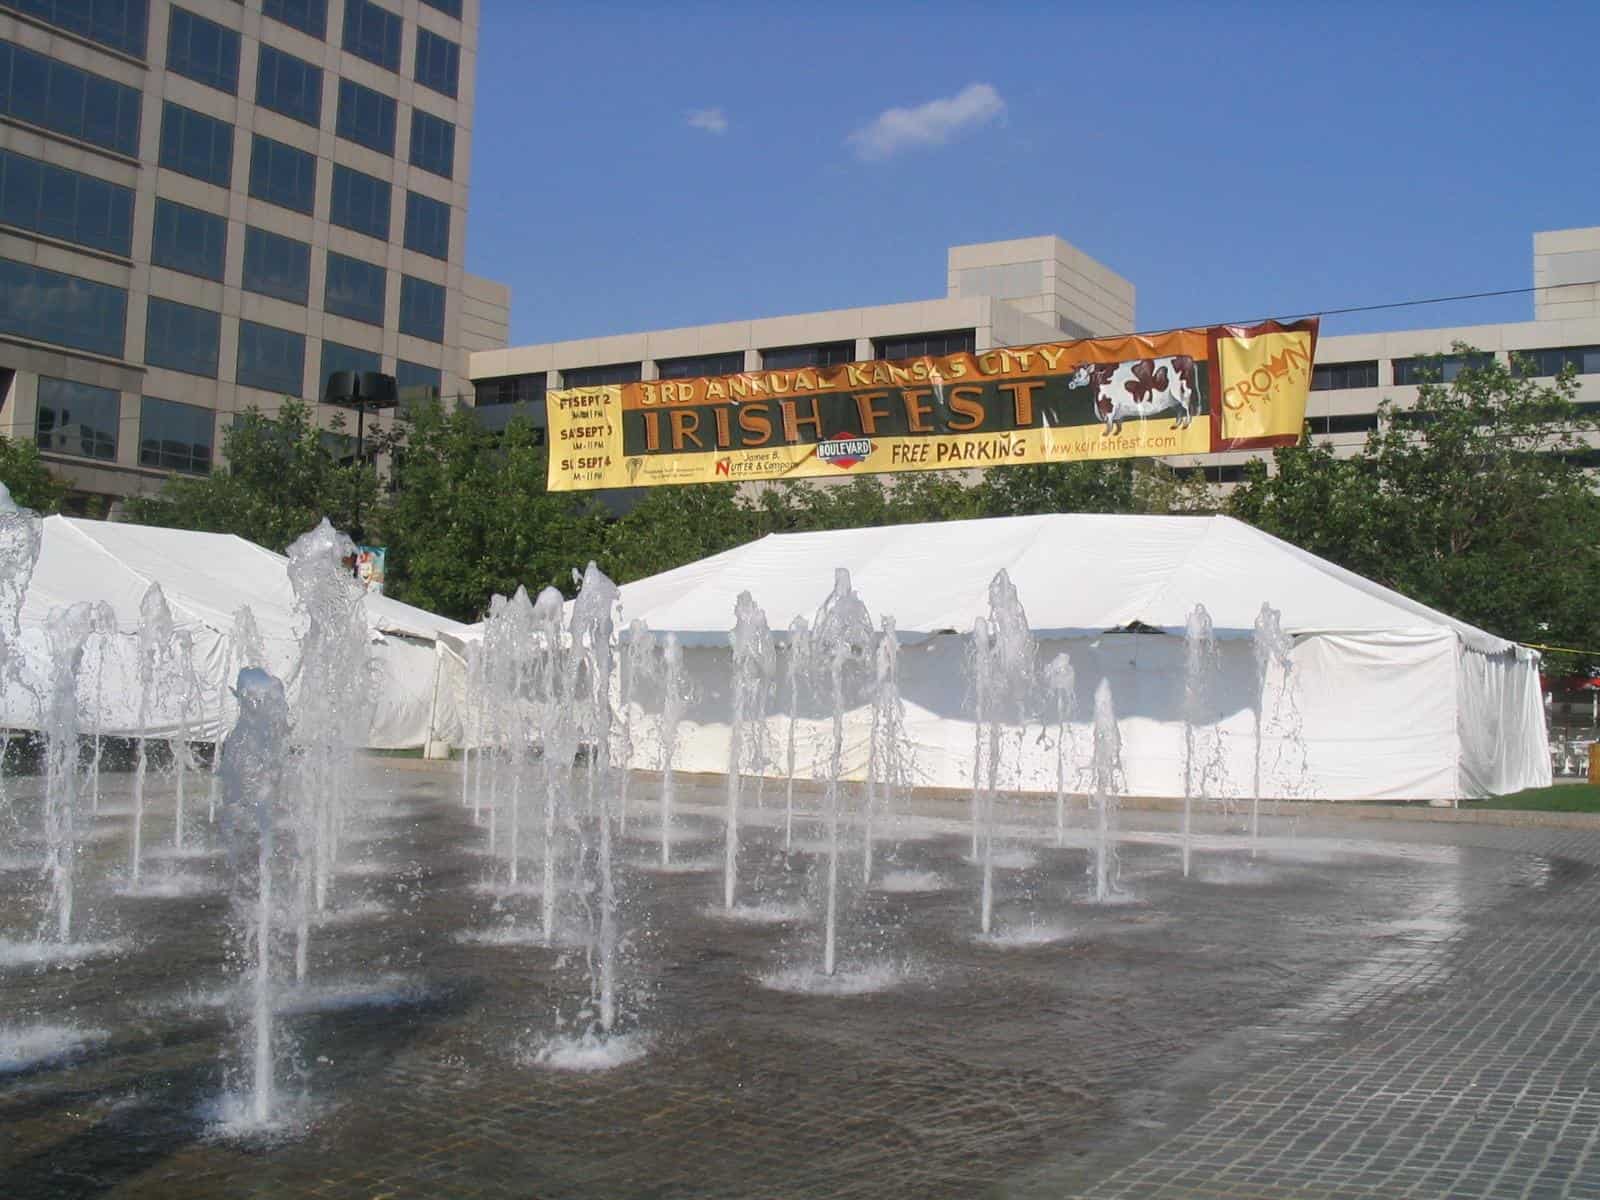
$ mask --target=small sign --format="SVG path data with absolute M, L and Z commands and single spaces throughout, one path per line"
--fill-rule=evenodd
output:
M 354 570 L 355 576 L 369 594 L 383 595 L 386 548 L 379 546 L 358 545 Z

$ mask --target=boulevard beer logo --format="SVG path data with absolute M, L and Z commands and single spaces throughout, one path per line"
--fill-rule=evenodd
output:
M 852 468 L 867 459 L 873 449 L 871 439 L 849 436 L 820 442 L 817 447 L 817 456 L 823 461 L 845 469 Z
M 1301 434 L 1318 324 L 1311 320 L 1185 329 L 1158 334 L 1060 342 L 897 361 L 875 361 L 667 381 L 650 381 L 548 393 L 551 491 L 821 477 L 845 471 L 876 473 L 1170 455 L 1293 444 Z

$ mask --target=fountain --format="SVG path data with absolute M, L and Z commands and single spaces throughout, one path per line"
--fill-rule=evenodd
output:
M 789 627 L 784 671 L 788 713 L 784 837 L 784 853 L 792 852 L 793 845 L 794 786 L 797 772 L 796 749 L 796 737 L 800 711 L 800 686 L 805 674 L 804 666 L 809 654 L 809 626 L 805 617 L 796 615 Z
M 820 607 L 812 626 L 810 646 L 813 668 L 818 677 L 818 691 L 825 682 L 831 706 L 832 724 L 825 797 L 828 848 L 825 891 L 824 934 L 822 972 L 830 977 L 835 974 L 838 912 L 840 833 L 846 676 L 867 664 L 873 641 L 872 623 L 865 605 L 852 589 L 848 569 L 837 568 L 833 591 Z
M 674 796 L 674 770 L 682 713 L 687 697 L 681 648 L 675 634 L 668 632 L 662 642 L 662 699 L 659 722 L 659 739 L 661 751 L 660 830 L 660 863 L 664 868 L 671 864 L 671 827 Z
M 248 667 L 266 669 L 267 665 L 264 644 L 252 609 L 247 605 L 242 605 L 234 612 L 227 643 L 226 668 L 219 687 L 219 718 L 232 707 L 237 718 L 237 699 L 228 681 L 237 678 L 238 672 Z M 210 784 L 208 791 L 208 821 L 215 822 L 220 778 L 222 746 L 220 742 L 213 756 Z
M 1257 676 L 1256 702 L 1253 707 L 1254 729 L 1254 751 L 1250 835 L 1253 857 L 1259 845 L 1259 819 L 1262 790 L 1263 727 L 1270 675 L 1275 666 L 1282 681 L 1279 693 L 1280 702 L 1289 694 L 1292 664 L 1291 660 L 1292 640 L 1283 630 L 1280 611 L 1264 602 L 1252 630 L 1252 647 Z
M 54 939 L 63 944 L 70 940 L 78 847 L 77 833 L 80 775 L 80 716 L 78 689 L 84 649 L 94 632 L 96 612 L 92 603 L 80 602 L 50 614 L 48 632 L 52 666 L 48 706 L 44 728 L 47 738 L 45 817 L 50 879 L 50 913 Z
M 1054 712 L 1056 721 L 1055 792 L 1056 847 L 1064 846 L 1068 765 L 1075 747 L 1070 722 L 1073 711 L 1076 683 L 1072 663 L 1067 653 L 1061 652 L 1053 658 L 1043 672 L 1044 681 L 1054 699 Z
M 43 526 L 37 514 L 16 504 L 4 484 L 0 482 L 0 696 L 5 699 L 7 712 L 15 714 L 22 708 L 16 701 L 21 694 L 30 690 L 25 682 L 19 655 L 21 607 L 41 550 Z M 3 769 L 0 770 L 0 822 L 15 827 L 17 822 L 8 802 Z M 0 740 L 0 769 L 8 757 L 11 734 L 9 726 Z M 33 696 L 36 709 L 40 698 Z
M 1103 677 L 1097 685 L 1094 698 L 1094 712 L 1091 804 L 1096 816 L 1095 838 L 1091 866 L 1096 902 L 1105 904 L 1115 896 L 1117 880 L 1117 853 L 1115 845 L 1115 819 L 1118 778 L 1121 767 L 1121 739 L 1109 683 Z
M 543 943 L 547 946 L 553 944 L 558 899 L 557 864 L 559 837 L 558 818 L 567 791 L 576 742 L 569 706 L 571 692 L 565 664 L 566 654 L 563 627 L 564 600 L 555 588 L 542 589 L 534 608 L 532 650 L 535 657 L 534 680 L 540 715 L 539 726 L 543 804 L 542 869 L 540 890 Z
M 234 1123 L 265 1127 L 271 1124 L 275 1108 L 275 1036 L 273 1004 L 283 956 L 274 954 L 273 944 L 280 927 L 281 896 L 288 894 L 300 869 L 286 860 L 295 842 L 282 843 L 277 833 L 282 820 L 293 817 L 284 782 L 288 752 L 289 715 L 282 682 L 258 668 L 246 667 L 237 676 L 238 720 L 222 745 L 220 771 L 225 784 L 224 827 L 232 915 L 233 955 L 240 972 L 233 1012 L 239 1043 L 236 1069 L 248 1082 L 239 1090 L 248 1096 L 246 1117 Z
M 739 802 L 745 744 L 748 739 L 752 744 L 751 761 L 757 772 L 761 769 L 758 728 L 765 723 L 765 695 L 775 670 L 775 659 L 771 635 L 764 613 L 746 590 L 737 597 L 735 613 L 735 624 L 731 637 L 732 676 L 732 706 L 725 828 L 724 884 L 724 909 L 730 911 L 734 908 L 737 877 Z
M 1003 733 L 1009 726 L 1017 731 L 1019 751 L 1035 664 L 1035 643 L 1014 585 L 1003 568 L 994 576 L 989 587 L 990 616 L 975 620 L 970 654 L 973 666 L 977 736 L 981 750 L 986 739 L 986 754 L 974 760 L 974 842 L 982 831 L 981 848 L 974 853 L 981 858 L 980 933 L 992 934 L 994 898 L 994 829 Z
M 658 649 L 656 641 L 643 620 L 635 619 L 628 626 L 626 643 L 623 653 L 619 686 L 619 704 L 622 717 L 619 751 L 620 761 L 626 764 L 632 763 L 635 750 L 634 737 L 634 710 L 639 707 L 639 693 L 654 681 L 658 673 Z M 618 834 L 626 834 L 631 771 L 625 769 L 621 774 L 618 804 Z
M 90 768 L 92 813 L 99 814 L 103 747 L 103 731 L 105 726 L 104 671 L 107 656 L 114 646 L 118 631 L 116 614 L 109 604 L 101 601 L 93 603 L 92 623 L 95 648 L 94 685 L 94 724 L 92 762 Z
M 1203 799 L 1207 792 L 1210 762 L 1198 761 L 1201 757 L 1197 752 L 1198 729 L 1210 719 L 1210 691 L 1217 669 L 1218 657 L 1211 618 L 1203 606 L 1198 604 L 1188 615 L 1185 628 L 1184 715 L 1184 798 L 1181 837 L 1181 860 L 1183 876 L 1188 877 L 1191 871 L 1192 839 L 1192 805 L 1197 792 Z
M 139 632 L 139 695 L 137 729 L 137 754 L 134 784 L 134 809 L 130 848 L 130 884 L 135 887 L 140 883 L 146 776 L 148 768 L 148 735 L 151 705 L 155 702 L 157 689 L 162 679 L 161 668 L 169 661 L 174 631 L 172 617 L 159 583 L 152 582 L 141 602 L 141 622 Z
M 894 617 L 885 615 L 876 645 L 874 659 L 874 682 L 867 776 L 867 796 L 863 815 L 864 877 L 870 884 L 873 868 L 874 822 L 880 806 L 885 813 L 892 813 L 901 779 L 904 708 L 899 692 L 898 665 L 899 641 Z M 880 780 L 883 789 L 880 797 L 878 790 Z

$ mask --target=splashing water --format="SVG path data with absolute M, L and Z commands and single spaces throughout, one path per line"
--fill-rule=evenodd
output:
M 1201 737 L 1201 727 L 1211 720 L 1211 690 L 1218 666 L 1218 655 L 1211 618 L 1203 605 L 1197 604 L 1187 617 L 1185 630 L 1184 713 L 1184 800 L 1181 840 L 1182 873 L 1186 877 L 1190 876 L 1192 851 L 1192 806 L 1197 793 L 1202 799 L 1206 796 L 1209 773 L 1197 744 Z
M 794 789 L 797 769 L 796 752 L 796 738 L 800 704 L 800 687 L 805 674 L 804 665 L 809 655 L 809 625 L 804 616 L 796 616 L 790 624 L 785 671 L 785 679 L 788 715 L 787 738 L 784 849 L 787 854 L 793 847 Z
M 1117 855 L 1115 842 L 1116 781 L 1121 768 L 1121 740 L 1109 682 L 1102 678 L 1096 688 L 1094 700 L 1094 737 L 1091 802 L 1096 816 L 1096 836 L 1091 866 L 1097 903 L 1113 901 L 1117 879 Z
M 77 827 L 79 796 L 79 678 L 85 648 L 94 631 L 96 612 L 92 603 L 80 602 L 50 614 L 47 629 L 52 668 L 45 731 L 48 739 L 45 819 L 49 861 L 50 889 L 49 921 L 56 942 L 70 941 L 78 844 Z
M 23 600 L 39 557 L 42 544 L 42 522 L 37 514 L 16 504 L 4 484 L 0 482 L 0 694 L 6 699 L 8 711 L 20 712 L 23 706 L 14 701 L 31 691 L 24 680 L 20 653 L 20 617 Z M 5 774 L 0 771 L 0 820 L 7 825 L 16 824 L 5 788 Z M 9 746 L 11 733 L 8 728 L 0 739 L 0 759 L 2 763 Z M 42 700 L 36 695 L 30 697 L 37 708 Z
M 671 864 L 671 827 L 674 796 L 674 768 L 678 745 L 680 724 L 687 697 L 681 648 L 675 634 L 668 632 L 662 642 L 662 683 L 663 693 L 659 719 L 659 739 L 661 750 L 660 827 L 660 864 L 665 867 Z
M 1262 791 L 1263 730 L 1267 693 L 1274 668 L 1281 678 L 1280 699 L 1288 694 L 1291 682 L 1291 661 L 1292 639 L 1283 631 L 1280 611 L 1264 602 L 1254 624 L 1252 636 L 1252 646 L 1257 678 L 1257 692 L 1254 707 L 1254 752 L 1250 833 L 1252 857 L 1259 847 L 1259 816 Z
M 875 821 L 880 809 L 886 814 L 893 812 L 903 773 L 904 709 L 899 690 L 899 642 L 895 620 L 892 616 L 884 616 L 874 652 L 874 682 L 865 809 L 863 816 L 864 878 L 870 883 L 873 867 Z
M 1056 761 L 1055 802 L 1056 846 L 1061 847 L 1065 841 L 1065 824 L 1068 769 L 1075 749 L 1070 723 L 1073 713 L 1076 681 L 1072 664 L 1068 655 L 1064 652 L 1055 656 L 1046 667 L 1043 673 L 1046 685 L 1054 699 L 1056 723 Z
M 137 887 L 141 876 L 141 870 L 145 783 L 148 767 L 147 741 L 151 707 L 160 681 L 162 668 L 170 659 L 174 628 L 171 613 L 159 584 L 152 582 L 141 602 L 141 622 L 139 632 L 139 676 L 140 686 L 137 729 L 137 753 L 133 796 L 134 810 L 130 849 L 130 882 Z
M 724 908 L 732 910 L 735 901 L 739 839 L 739 808 L 743 763 L 746 757 L 746 741 L 752 741 L 754 753 L 747 755 L 760 770 L 759 734 L 754 733 L 758 723 L 764 723 L 763 698 L 775 670 L 775 657 L 771 635 L 765 615 L 747 590 L 736 599 L 735 624 L 731 635 L 733 679 L 724 856 Z
M 629 623 L 619 682 L 619 696 L 622 719 L 618 760 L 623 764 L 618 801 L 618 831 L 625 835 L 629 811 L 629 794 L 635 748 L 633 715 L 640 693 L 654 683 L 658 674 L 658 649 L 656 640 L 644 621 L 636 618 Z
M 1026 716 L 1026 705 L 1034 674 L 1036 649 L 1025 611 L 1005 569 L 996 573 L 989 586 L 990 615 L 975 622 L 970 653 L 973 664 L 978 749 L 987 741 L 986 754 L 974 761 L 974 854 L 981 857 L 980 929 L 985 936 L 992 932 L 994 901 L 994 829 L 1003 735 L 1008 728 L 1015 730 L 1020 760 L 1020 741 Z M 981 829 L 981 847 L 976 844 Z

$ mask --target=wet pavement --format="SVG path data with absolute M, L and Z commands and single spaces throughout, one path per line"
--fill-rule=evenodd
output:
M 561 1071 L 538 1061 L 551 1036 L 573 1026 L 588 995 L 582 950 L 540 945 L 538 897 L 506 892 L 504 859 L 488 856 L 452 772 L 389 771 L 347 847 L 327 918 L 313 933 L 309 987 L 281 1001 L 294 1053 L 296 1118 L 273 1138 L 218 1135 L 214 1112 L 232 1061 L 220 858 L 149 859 L 142 894 L 119 894 L 127 817 L 104 815 L 89 846 L 80 936 L 109 950 L 73 963 L 30 963 L 0 942 L 0 1196 L 1001 1197 L 1600 1196 L 1600 1001 L 1596 997 L 1600 830 L 1268 818 L 1266 840 L 1253 860 L 1237 819 L 1206 814 L 1192 878 L 1181 877 L 1172 814 L 1125 813 L 1122 904 L 1094 905 L 1082 832 L 1058 849 L 1039 812 L 1007 811 L 1041 828 L 1002 840 L 997 939 L 977 939 L 979 872 L 960 822 L 914 821 L 880 849 L 871 890 L 852 872 L 840 956 L 859 994 L 817 995 L 818 826 L 801 819 L 798 850 L 786 855 L 774 806 L 743 830 L 740 903 L 773 920 L 730 920 L 721 913 L 721 870 L 659 872 L 646 812 L 653 784 L 635 783 L 632 837 L 622 842 L 627 1030 L 648 1052 L 608 1071 Z M 720 861 L 719 792 L 689 790 L 675 859 Z M 36 874 L 0 871 L 0 939 L 23 936 Z M 171 839 L 171 798 L 161 795 L 146 844 Z

